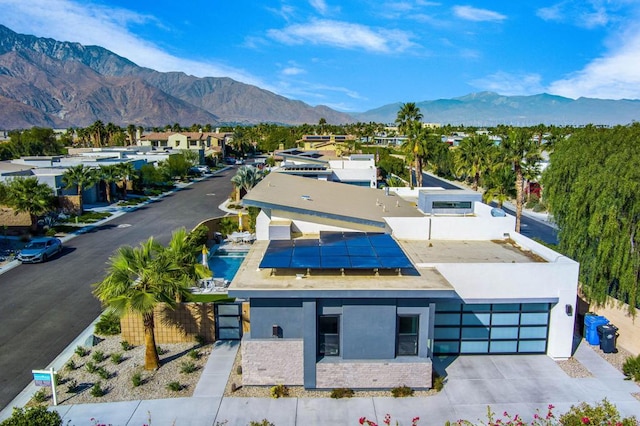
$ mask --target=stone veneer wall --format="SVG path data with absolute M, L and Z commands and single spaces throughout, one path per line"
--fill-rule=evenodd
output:
M 242 368 L 242 377 L 243 385 L 265 385 L 272 386 L 278 384 L 294 386 L 304 385 L 303 360 L 303 341 L 296 339 L 275 339 L 269 340 L 261 340 L 243 339 L 241 346 Z
M 316 387 L 320 389 L 347 388 L 357 389 L 362 388 L 392 388 L 405 385 L 414 388 L 432 388 L 432 364 L 429 359 L 422 362 L 403 362 L 365 361 L 342 361 L 338 362 L 321 362 L 316 365 Z
M 159 306 L 154 310 L 156 344 L 192 342 L 196 341 L 196 336 L 202 336 L 206 342 L 215 342 L 214 303 L 184 303 L 179 305 L 173 310 L 163 305 Z M 134 345 L 144 345 L 144 329 L 141 315 L 130 314 L 124 316 L 121 320 L 121 333 L 122 339 Z

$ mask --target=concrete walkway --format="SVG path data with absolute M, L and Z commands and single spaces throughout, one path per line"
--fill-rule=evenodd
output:
M 505 411 L 513 415 L 518 414 L 526 420 L 531 420 L 537 410 L 544 415 L 549 404 L 555 405 L 554 413 L 561 414 L 583 401 L 594 403 L 606 398 L 615 405 L 624 416 L 634 415 L 640 417 L 640 401 L 632 395 L 640 391 L 640 386 L 624 379 L 623 375 L 605 361 L 583 340 L 579 346 L 575 356 L 594 376 L 587 378 L 570 378 L 552 359 L 543 355 L 466 356 L 435 359 L 433 366 L 446 374 L 446 383 L 443 391 L 434 396 L 410 398 L 374 397 L 335 400 L 328 398 L 286 398 L 280 399 L 223 397 L 224 389 L 239 346 L 237 342 L 220 341 L 216 343 L 192 397 L 144 401 L 87 404 L 51 407 L 62 415 L 64 424 L 80 426 L 99 423 L 128 426 L 200 425 L 246 425 L 251 421 L 266 419 L 278 426 L 297 425 L 357 425 L 360 417 L 365 416 L 381 425 L 387 413 L 402 426 L 411 424 L 412 417 L 420 417 L 419 425 L 443 425 L 448 421 L 466 419 L 471 421 L 486 420 L 487 406 L 500 415 Z

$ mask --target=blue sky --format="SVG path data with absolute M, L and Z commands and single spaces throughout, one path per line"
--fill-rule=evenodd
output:
M 0 0 L 0 23 L 17 32 L 104 47 L 141 65 L 161 71 L 180 71 L 197 76 L 230 77 L 312 105 L 324 105 L 347 112 L 360 112 L 394 102 L 410 102 L 455 97 L 486 90 L 508 95 L 527 95 L 545 92 L 575 98 L 582 97 L 640 99 L 640 2 L 636 0 L 473 0 L 456 2 L 423 0 L 405 1 L 366 0 L 253 1 L 239 0 Z

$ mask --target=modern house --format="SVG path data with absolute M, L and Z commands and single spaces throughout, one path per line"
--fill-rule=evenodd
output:
M 303 150 L 298 148 L 293 148 L 275 152 L 282 160 L 280 167 L 274 171 L 291 175 L 310 177 L 315 179 L 346 183 L 353 185 L 375 188 L 377 184 L 377 171 L 373 154 L 353 154 L 346 156 L 336 156 L 334 151 Z
M 220 156 L 224 154 L 226 144 L 230 141 L 233 135 L 232 133 L 204 132 L 153 132 L 153 133 L 142 135 L 137 141 L 137 146 L 149 146 L 156 150 L 193 150 L 202 152 L 203 156 L 211 155 Z
M 468 354 L 545 354 L 557 360 L 571 357 L 579 264 L 513 231 L 515 218 L 500 213 L 466 194 L 455 191 L 420 191 L 418 204 L 406 201 L 393 192 L 302 178 L 281 173 L 271 173 L 245 196 L 243 204 L 262 208 L 256 222 L 256 240 L 229 288 L 229 296 L 249 300 L 251 328 L 242 338 L 243 385 L 302 385 L 306 388 L 387 388 L 404 385 L 419 389 L 432 387 L 432 357 Z

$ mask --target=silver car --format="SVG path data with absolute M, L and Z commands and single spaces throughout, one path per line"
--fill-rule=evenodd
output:
M 23 263 L 31 263 L 44 262 L 49 258 L 61 252 L 62 250 L 62 243 L 59 239 L 50 237 L 44 237 L 40 238 L 34 238 L 22 249 L 18 252 L 17 259 Z

